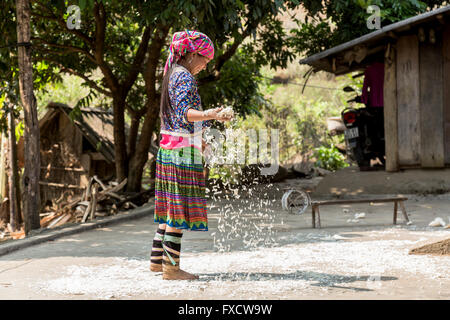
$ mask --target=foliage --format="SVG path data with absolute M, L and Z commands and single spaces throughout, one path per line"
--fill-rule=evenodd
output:
M 221 76 L 216 82 L 208 83 L 199 88 L 199 92 L 202 99 L 202 104 L 209 107 L 225 106 L 232 106 L 234 111 L 244 116 L 248 114 L 254 114 L 261 115 L 259 111 L 264 104 L 264 99 L 259 89 L 260 74 L 259 70 L 260 66 L 255 63 L 246 53 L 243 49 L 238 49 L 237 53 L 229 60 L 225 63 L 221 70 Z M 248 79 L 254 79 L 251 81 Z
M 200 30 L 208 35 L 214 42 L 217 57 L 225 53 L 234 42 L 244 40 L 248 35 L 255 36 L 245 44 L 245 52 L 240 52 L 241 57 L 232 61 L 226 60 L 220 66 L 220 76 L 213 82 L 201 80 L 216 70 L 217 66 L 199 75 L 200 83 L 209 88 L 213 87 L 218 89 L 205 97 L 203 102 L 205 108 L 214 106 L 226 100 L 230 104 L 237 106 L 243 113 L 254 112 L 256 108 L 253 103 L 258 94 L 255 90 L 258 81 L 257 72 L 258 67 L 264 64 L 269 64 L 274 67 L 285 66 L 287 61 L 293 58 L 293 53 L 288 49 L 280 49 L 286 36 L 279 21 L 274 18 L 279 11 L 296 5 L 297 1 L 234 1 L 229 0 L 217 1 L 143 1 L 85 0 L 73 1 L 51 0 L 40 0 L 35 2 L 33 14 L 37 60 L 48 61 L 51 65 L 59 67 L 55 72 L 66 72 L 83 75 L 89 78 L 98 66 L 83 51 L 91 52 L 84 41 L 75 36 L 76 32 L 69 32 L 61 27 L 58 16 L 67 16 L 66 9 L 70 4 L 79 4 L 81 11 L 81 29 L 77 31 L 96 41 L 96 22 L 93 15 L 94 8 L 97 3 L 102 3 L 108 16 L 105 35 L 105 63 L 119 81 L 127 76 L 141 41 L 145 26 L 159 25 L 154 32 L 161 32 L 161 26 L 171 26 L 171 33 L 187 28 Z M 142 78 L 134 83 L 127 97 L 127 106 L 133 110 L 141 110 L 146 99 L 145 84 Z M 104 78 L 90 82 L 84 84 L 92 89 L 90 93 L 78 103 L 77 107 L 87 107 L 94 96 L 93 91 L 109 91 Z M 236 95 L 230 94 L 230 80 L 234 81 L 240 76 L 238 89 L 242 92 Z M 159 71 L 160 73 L 167 57 L 167 44 L 159 54 Z
M 314 157 L 316 158 L 315 166 L 331 171 L 335 171 L 342 168 L 349 166 L 349 165 L 345 160 L 345 158 L 333 144 L 331 147 L 322 146 L 315 149 L 314 153 Z
M 318 52 L 323 51 L 333 46 L 333 38 L 329 36 L 332 32 L 330 26 L 327 22 L 322 21 L 316 24 L 312 24 L 306 23 L 300 24 L 299 29 L 294 29 L 290 31 L 292 36 L 291 41 L 292 45 L 296 47 L 297 52 L 302 53 L 308 56 Z
M 340 112 L 348 106 L 346 101 L 353 97 L 355 93 L 347 93 L 340 89 L 349 85 L 357 87 L 362 78 L 354 79 L 350 76 L 333 77 L 321 72 L 312 75 L 303 93 L 299 84 L 303 82 L 302 75 L 307 68 L 294 62 L 288 64 L 287 69 L 279 70 L 277 74 L 288 78 L 290 83 L 284 85 L 271 83 L 267 78 L 272 78 L 276 73 L 267 67 L 261 69 L 262 80 L 260 84 L 259 89 L 267 101 L 260 110 L 261 118 L 255 114 L 248 115 L 245 119 L 240 117 L 235 124 L 231 123 L 227 127 L 244 130 L 253 129 L 257 130 L 273 128 L 279 130 L 279 160 L 281 164 L 288 162 L 299 156 L 313 158 L 314 149 L 324 146 L 341 145 L 345 142 L 343 136 L 329 136 L 326 123 L 326 118 L 340 116 Z
M 238 179 L 238 175 L 240 171 L 240 166 L 238 165 L 222 165 L 218 166 L 212 166 L 209 171 L 209 179 L 215 179 L 213 180 L 219 179 L 225 184 L 223 185 L 235 184 L 239 183 Z
M 297 21 L 299 28 L 291 31 L 291 44 L 296 47 L 299 54 L 310 55 L 335 46 L 374 31 L 368 28 L 366 21 L 373 13 L 366 12 L 369 5 L 377 5 L 380 9 L 381 27 L 408 18 L 426 11 L 445 2 L 441 0 L 404 0 L 400 1 L 396 0 L 331 0 L 327 1 L 307 0 L 303 0 L 303 4 L 307 12 L 307 16 L 305 21 Z
M 294 56 L 293 50 L 285 45 L 287 37 L 281 23 L 277 17 L 279 12 L 300 6 L 300 2 L 292 0 L 278 1 L 257 0 L 247 1 L 235 0 L 209 1 L 187 0 L 161 1 L 134 0 L 130 1 L 104 0 L 36 0 L 32 2 L 32 40 L 34 61 L 45 62 L 48 66 L 47 70 L 56 76 L 65 73 L 77 76 L 84 80 L 82 86 L 90 90 L 75 106 L 74 113 L 79 113 L 81 107 L 91 106 L 94 101 L 101 100 L 100 96 L 111 98 L 111 104 L 104 106 L 114 109 L 116 168 L 118 179 L 125 177 L 127 172 L 142 171 L 148 151 L 148 144 L 157 122 L 162 71 L 168 54 L 168 46 L 173 33 L 187 28 L 199 30 L 208 35 L 214 43 L 216 53 L 209 69 L 197 75 L 204 109 L 225 103 L 232 106 L 243 115 L 257 112 L 264 101 L 258 90 L 258 69 L 263 65 L 274 67 L 284 67 Z M 69 5 L 78 5 L 81 10 L 81 29 L 70 29 L 65 21 L 74 14 L 66 12 Z M 135 135 L 124 140 L 126 118 L 131 119 L 130 131 Z M 101 77 L 93 76 L 96 70 L 101 70 Z

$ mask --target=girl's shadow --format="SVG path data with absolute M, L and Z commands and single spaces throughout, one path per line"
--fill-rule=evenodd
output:
M 397 280 L 397 277 L 373 275 L 371 276 L 363 275 L 365 276 L 346 276 L 334 274 L 321 273 L 310 271 L 298 271 L 291 273 L 252 273 L 238 272 L 234 273 L 230 272 L 226 273 L 212 273 L 196 274 L 200 277 L 199 281 L 256 281 L 279 280 L 294 280 L 317 281 L 310 286 L 325 287 L 347 289 L 358 291 L 374 291 L 373 289 L 367 288 L 340 286 L 337 284 L 350 283 L 358 281 L 362 281 L 373 284 L 381 285 L 381 283 L 376 281 L 388 281 Z

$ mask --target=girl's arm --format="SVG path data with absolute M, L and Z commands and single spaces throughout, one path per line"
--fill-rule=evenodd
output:
M 230 121 L 233 117 L 234 116 L 226 115 L 219 115 L 220 111 L 222 111 L 223 107 L 217 107 L 219 108 L 209 109 L 205 111 L 200 111 L 190 107 L 186 113 L 186 119 L 190 122 L 209 120 L 217 120 L 222 122 L 226 121 Z
M 188 121 L 191 122 L 209 120 L 216 120 L 217 118 L 217 113 L 221 111 L 224 108 L 223 107 L 212 109 L 205 111 L 200 111 L 193 108 L 191 108 L 187 111 L 186 116 Z

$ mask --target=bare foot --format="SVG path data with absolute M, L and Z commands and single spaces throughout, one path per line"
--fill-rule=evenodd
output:
M 175 267 L 168 266 L 168 267 L 164 266 L 163 275 L 163 279 L 166 280 L 198 280 L 199 276 L 192 274 Z

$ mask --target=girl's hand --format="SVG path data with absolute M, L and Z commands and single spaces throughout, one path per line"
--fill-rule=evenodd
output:
M 204 114 L 209 118 L 213 120 L 217 120 L 218 116 L 218 113 L 224 108 L 222 107 L 217 107 L 219 108 L 215 108 L 204 111 Z
M 207 110 L 205 113 L 208 117 L 210 117 L 215 120 L 222 121 L 220 122 L 229 121 L 234 117 L 230 116 L 222 115 L 218 114 L 225 108 L 221 107 L 217 107 L 217 108 Z
M 228 107 L 224 109 L 222 107 L 223 110 L 219 112 L 217 116 L 217 120 L 224 122 L 225 121 L 230 121 L 234 116 L 234 112 L 232 108 L 230 107 Z
M 228 115 L 229 116 L 225 115 L 218 115 L 216 119 L 217 120 L 222 122 L 229 121 L 233 119 L 233 117 Z

